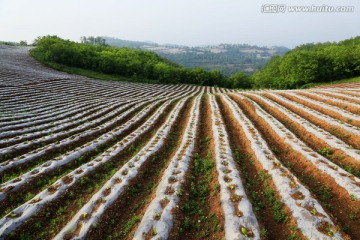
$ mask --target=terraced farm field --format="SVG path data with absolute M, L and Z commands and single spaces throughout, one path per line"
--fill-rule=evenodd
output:
M 43 67 L 29 57 L 26 48 L 0 46 L 0 239 L 224 239 L 360 239 L 360 89 L 358 85 L 293 91 L 232 91 L 224 89 L 185 85 L 162 85 L 103 81 L 62 73 Z

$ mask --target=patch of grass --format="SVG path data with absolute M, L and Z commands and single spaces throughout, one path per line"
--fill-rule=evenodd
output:
M 200 133 L 204 137 L 199 137 L 198 152 L 194 154 L 192 165 L 192 169 L 193 173 L 190 175 L 188 189 L 188 197 L 185 198 L 184 204 L 181 208 L 181 210 L 186 216 L 180 224 L 180 234 L 188 233 L 193 237 L 197 239 L 209 239 L 210 236 L 217 232 L 223 231 L 219 220 L 215 214 L 211 212 L 210 205 L 208 201 L 209 197 L 214 196 L 220 191 L 218 184 L 210 185 L 213 178 L 212 174 L 215 166 L 209 146 L 211 141 L 211 136 L 201 130 Z M 207 97 L 206 95 L 203 99 L 204 102 Z
M 273 206 L 273 212 L 274 220 L 278 223 L 284 223 L 288 222 L 288 217 L 284 210 L 283 209 L 282 203 L 277 199 L 276 199 Z
M 195 231 L 198 238 L 203 238 L 207 236 L 212 232 L 216 232 L 221 230 L 221 227 L 219 225 L 219 221 L 215 214 L 208 215 L 208 207 L 207 198 L 212 195 L 211 193 L 218 190 L 209 188 L 212 177 L 212 170 L 215 164 L 212 160 L 210 151 L 205 158 L 200 157 L 199 154 L 195 154 L 194 161 L 194 173 L 191 178 L 189 196 L 189 198 L 181 209 L 189 215 L 189 217 L 185 217 L 180 230 L 181 232 L 190 231 Z M 210 138 L 205 139 L 206 144 L 209 142 Z
M 351 199 L 354 201 L 358 200 L 357 199 L 357 197 L 353 194 L 351 194 Z
M 275 190 L 271 189 L 269 185 L 268 179 L 272 179 L 270 175 L 261 170 L 258 173 L 258 174 L 263 183 L 264 187 L 265 187 L 264 194 L 272 206 L 274 220 L 278 223 L 287 223 L 288 221 L 288 217 L 283 208 L 283 205 L 280 200 L 276 197 L 275 192 L 276 194 Z
M 321 200 L 326 207 L 330 210 L 331 210 L 332 206 L 329 202 L 329 201 L 333 196 L 331 188 L 328 187 L 324 185 L 322 185 L 316 188 L 313 188 L 313 190 L 315 194 L 320 196 Z
M 263 182 L 267 180 L 270 176 L 267 174 L 262 170 L 261 169 L 258 173 L 258 174 L 260 178 Z
M 31 199 L 36 195 L 33 193 L 28 192 L 25 196 L 25 201 L 27 201 Z
M 269 232 L 267 229 L 263 228 L 260 230 L 260 235 L 262 238 L 266 238 L 268 236 Z
M 321 148 L 317 149 L 317 152 L 322 155 L 326 157 L 327 157 L 332 154 L 333 154 L 333 150 L 329 148 Z
M 324 201 L 328 201 L 332 196 L 332 192 L 330 188 L 325 186 L 323 186 L 320 188 L 320 192 L 322 196 L 322 200 Z
M 268 179 L 271 179 L 271 176 L 261 169 L 258 173 L 257 177 L 262 181 L 265 188 L 264 193 L 264 194 L 271 205 L 272 205 L 273 213 L 274 220 L 278 223 L 285 223 L 288 221 L 288 217 L 283 208 L 282 204 L 279 199 L 275 197 L 275 191 L 269 187 Z M 246 186 L 249 191 L 250 189 L 250 196 L 252 200 L 254 203 L 254 210 L 259 211 L 264 207 L 257 193 L 251 191 L 251 183 L 249 186 L 249 180 Z M 239 163 L 240 163 L 243 157 L 236 148 L 234 152 L 235 157 Z M 245 174 L 245 178 L 249 178 L 250 177 Z M 244 167 L 241 168 L 245 168 L 245 165 Z M 265 234 L 266 232 L 262 233 Z
M 235 159 L 241 168 L 243 177 L 246 179 L 246 184 L 245 186 L 249 194 L 252 201 L 254 210 L 258 212 L 259 212 L 266 207 L 265 206 L 260 197 L 258 193 L 254 189 L 254 182 L 253 177 L 256 177 L 255 181 L 260 181 L 259 176 L 260 175 L 254 176 L 249 176 L 249 173 L 245 164 L 244 161 L 246 159 L 250 160 L 253 156 L 250 154 L 241 153 L 235 146 L 233 146 Z M 264 229 L 264 233 L 268 234 L 268 230 Z
M 280 154 L 281 152 L 277 147 L 273 146 L 271 146 L 270 149 L 274 154 Z
M 300 240 L 302 239 L 298 236 L 294 234 L 291 234 L 288 239 L 289 240 Z
M 139 216 L 135 215 L 131 217 L 125 224 L 122 229 L 122 232 L 124 236 L 125 236 L 130 233 L 130 232 L 134 225 L 138 223 L 141 220 Z
M 348 216 L 350 220 L 351 220 L 355 221 L 358 217 L 358 215 L 360 211 L 360 209 L 358 208 L 352 208 L 352 209 Z
M 354 213 L 350 213 L 348 217 L 349 217 L 350 220 L 355 220 L 356 219 L 356 215 Z
M 349 138 L 350 136 L 351 135 L 346 135 L 340 132 L 339 129 L 333 127 L 333 128 L 330 129 L 329 132 L 330 133 L 333 135 L 334 135 L 339 138 L 343 140 L 345 140 Z
M 300 87 L 302 89 L 306 89 L 311 88 L 317 86 L 332 84 L 348 83 L 359 82 L 360 82 L 360 77 L 356 77 L 354 78 L 346 79 L 335 81 L 329 82 L 313 83 L 306 84 Z

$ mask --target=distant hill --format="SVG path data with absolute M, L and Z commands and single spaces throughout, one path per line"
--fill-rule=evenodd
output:
M 154 46 L 154 47 L 158 46 L 158 44 L 150 42 L 133 41 L 118 39 L 119 38 L 103 37 L 106 41 L 106 45 L 107 44 L 111 46 L 122 47 L 134 48 L 138 48 L 140 49 L 144 47 L 142 46 Z
M 170 44 L 163 44 L 163 45 L 151 42 L 144 42 L 124 40 L 108 37 L 103 37 L 108 45 L 112 46 L 134 48 L 152 51 L 174 62 L 191 69 L 199 67 L 209 70 L 219 70 L 225 75 L 229 76 L 238 72 L 243 72 L 251 74 L 265 65 L 272 56 L 282 56 L 291 49 L 284 47 L 262 47 L 245 44 L 224 44 L 209 46 L 190 47 L 186 46 Z

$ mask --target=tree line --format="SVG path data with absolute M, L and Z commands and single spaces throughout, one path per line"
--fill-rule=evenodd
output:
M 46 36 L 37 38 L 34 43 L 37 47 L 33 50 L 41 54 L 45 62 L 53 62 L 71 67 L 86 69 L 106 74 L 118 75 L 130 78 L 134 81 L 149 81 L 160 83 L 180 83 L 231 88 L 262 88 L 285 89 L 298 88 L 310 83 L 327 82 L 360 76 L 360 37 L 352 38 L 336 43 L 315 43 L 301 45 L 281 56 L 275 56 L 262 68 L 251 76 L 246 75 L 242 72 L 236 73 L 229 77 L 225 76 L 221 71 L 217 70 L 208 71 L 202 68 L 188 69 L 170 61 L 152 52 L 138 49 L 111 47 L 106 45 L 101 39 L 93 38 L 82 38 L 82 44 L 62 39 L 56 36 Z
M 100 44 L 77 43 L 69 40 L 65 40 L 55 36 L 38 37 L 34 42 L 36 48 L 32 50 L 41 54 L 44 62 L 53 62 L 71 67 L 81 68 L 107 74 L 113 74 L 131 78 L 136 81 L 149 80 L 160 83 L 181 83 L 232 88 L 250 88 L 251 86 L 249 77 L 242 73 L 235 74 L 231 77 L 224 76 L 219 70 L 207 71 L 201 68 L 188 69 L 174 63 L 152 52 L 143 50 L 124 48 L 112 47 Z
M 88 36 L 90 37 L 82 36 L 80 39 L 81 43 L 86 44 L 99 45 L 104 46 L 108 45 L 106 43 L 106 39 L 103 38 L 98 36 L 99 37 Z

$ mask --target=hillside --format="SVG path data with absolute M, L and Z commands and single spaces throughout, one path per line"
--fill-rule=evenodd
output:
M 360 76 L 360 37 L 348 39 L 339 42 L 313 43 L 301 45 L 290 51 L 281 57 L 274 57 L 268 62 L 264 68 L 254 74 L 252 78 L 255 87 L 264 88 L 275 88 L 279 89 L 298 88 L 306 84 L 315 83 L 326 83 L 338 80 L 348 79 Z
M 229 240 L 238 239 L 358 239 L 360 232 L 360 88 L 340 88 L 305 90 L 238 91 L 214 87 L 179 84 L 150 84 L 120 81 L 105 81 L 92 79 L 47 68 L 29 56 L 27 47 L 15 47 L 0 45 L 0 239 L 123 239 L 206 239 L 212 238 Z
M 142 42 L 123 40 L 115 38 L 103 37 L 109 45 L 113 46 L 135 48 L 153 51 L 182 66 L 192 69 L 198 67 L 200 67 L 210 71 L 213 70 L 219 70 L 225 75 L 230 76 L 238 72 L 244 72 L 249 74 L 253 73 L 267 63 L 271 57 L 285 54 L 289 49 L 285 47 L 274 47 L 270 48 L 266 47 L 261 47 L 245 44 L 222 44 L 214 46 L 192 47 L 178 45 L 168 44 L 163 45 L 151 42 Z

